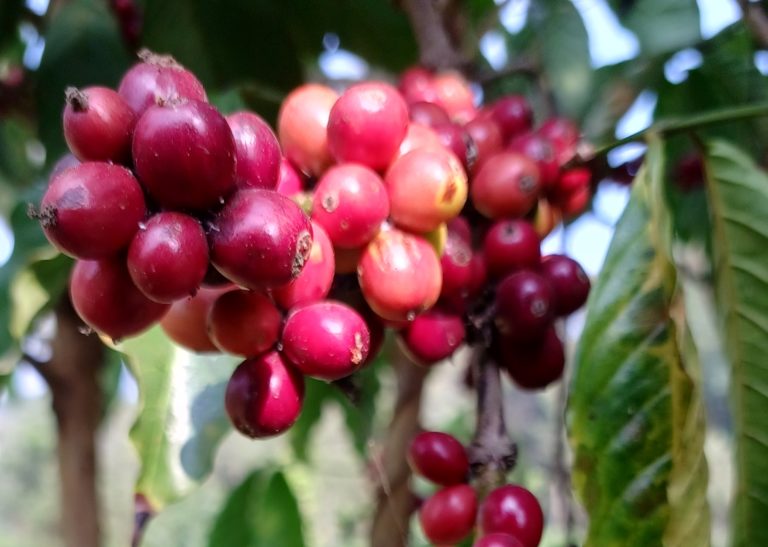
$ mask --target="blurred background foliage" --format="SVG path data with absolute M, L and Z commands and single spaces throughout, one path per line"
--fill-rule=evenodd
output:
M 398 72 L 418 61 L 418 51 L 408 18 L 398 0 L 137 0 L 140 22 L 119 19 L 120 0 L 4 0 L 0 1 L 0 387 L 5 390 L 0 401 L 0 547 L 59 546 L 55 427 L 46 388 L 21 355 L 45 357 L 52 327 L 47 312 L 65 286 L 70 261 L 53 253 L 35 222 L 26 218 L 27 203 L 38 201 L 51 166 L 66 151 L 60 124 L 65 86 L 115 85 L 132 62 L 138 45 L 173 55 L 202 79 L 214 104 L 226 112 L 247 107 L 274 121 L 283 95 L 304 80 L 323 81 L 339 88 L 361 78 L 395 79 Z M 133 527 L 133 490 L 136 480 L 157 505 L 171 504 L 149 523 L 142 546 L 298 545 L 366 545 L 372 485 L 380 471 L 375 457 L 393 407 L 395 384 L 385 356 L 358 380 L 364 397 L 356 407 L 325 384 L 310 383 L 303 417 L 287 436 L 257 444 L 228 433 L 221 410 L 221 392 L 232 363 L 197 360 L 151 332 L 109 354 L 101 381 L 109 402 L 99 433 L 99 483 L 106 545 L 125 545 Z M 511 91 L 529 94 L 540 120 L 553 109 L 578 121 L 591 142 L 606 143 L 647 127 L 654 121 L 681 118 L 704 111 L 767 100 L 768 46 L 742 22 L 739 1 L 725 0 L 445 0 L 455 15 L 449 28 L 479 94 L 486 102 Z M 665 188 L 674 211 L 673 221 L 691 270 L 692 325 L 703 364 L 709 426 L 706 447 L 712 474 L 710 483 L 715 545 L 724 545 L 731 483 L 730 422 L 726 400 L 728 379 L 707 284 L 711 226 L 702 189 L 683 192 L 672 184 Z M 584 520 L 562 478 L 562 385 L 531 396 L 508 386 L 506 408 L 511 435 L 524 448 L 512 478 L 523 481 L 542 498 L 550 519 L 543 545 L 562 545 L 571 529 L 583 530 Z M 614 150 L 596 169 L 600 183 L 590 210 L 544 242 L 548 252 L 565 250 L 582 262 L 591 275 L 598 274 L 616 221 L 628 198 L 627 182 L 642 146 L 632 145 Z M 473 406 L 459 358 L 432 373 L 424 399 L 424 426 L 449 431 L 468 442 L 473 424 Z M 762 161 L 768 127 L 765 118 L 719 126 L 702 134 L 725 136 Z M 683 135 L 667 142 L 668 167 L 692 149 L 690 140 Z M 183 433 L 156 446 L 149 442 L 172 421 Z M 154 391 L 167 396 L 149 405 L 134 426 L 141 398 Z M 574 316 L 566 326 L 571 345 L 578 339 L 584 316 Z M 426 544 L 414 527 L 414 545 Z M 275 541 L 279 530 L 291 532 Z

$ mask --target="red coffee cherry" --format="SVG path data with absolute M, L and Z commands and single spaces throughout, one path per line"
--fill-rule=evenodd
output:
M 363 365 L 368 355 L 370 347 L 370 332 L 363 317 L 350 307 L 340 302 L 332 301 L 321 301 L 300 306 L 292 310 L 286 319 L 282 339 L 283 351 L 288 358 L 302 373 L 321 380 L 332 381 L 350 375 Z
M 553 301 L 555 314 L 559 316 L 565 316 L 579 309 L 587 300 L 590 289 L 590 280 L 586 273 L 578 262 L 569 257 L 562 255 L 548 255 L 542 259 L 540 269 L 542 276 L 549 282 L 553 292 Z
M 420 509 L 419 516 L 422 528 L 427 538 L 434 543 L 441 544 L 453 544 L 459 542 L 469 535 L 474 527 L 477 508 L 477 498 L 472 486 L 462 484 L 447 487 L 442 489 L 426 500 Z
M 524 547 L 537 547 L 542 535 L 544 518 L 540 504 L 534 495 L 526 489 L 517 485 L 509 484 L 493 490 L 486 498 L 481 505 L 478 517 L 480 528 L 483 534 L 500 533 L 510 534 L 520 540 Z
M 300 415 L 304 396 L 304 377 L 286 362 L 279 352 L 273 351 L 244 361 L 235 370 L 227 385 L 225 396 L 225 406 L 230 419 L 236 429 L 245 435 L 254 438 L 264 438 L 274 436 L 284 432 L 292 426 Z
M 540 339 L 535 339 L 524 343 L 501 336 L 498 342 L 499 348 L 497 354 L 498 364 L 506 369 L 510 376 L 519 387 L 530 390 L 541 389 L 561 378 L 565 365 L 565 355 L 563 345 L 554 328 L 550 326 Z
M 473 274 L 472 267 L 473 252 L 469 243 L 456 231 L 451 229 L 450 225 L 441 261 L 442 280 L 441 299 L 452 301 L 466 297 L 470 286 Z
M 138 54 L 142 62 L 135 65 L 126 72 L 119 85 L 118 92 L 134 112 L 138 118 L 151 106 L 184 99 L 203 101 L 207 100 L 205 91 L 198 79 L 170 56 L 155 54 L 147 50 L 143 50 Z
M 539 173 L 536 163 L 524 155 L 512 152 L 503 152 L 488 159 L 479 170 L 471 185 L 470 192 L 473 205 L 480 213 L 488 218 L 521 217 L 527 214 L 536 204 L 540 192 Z
M 469 470 L 469 463 L 465 448 L 456 438 L 451 435 L 441 432 L 424 431 L 416 435 L 410 443 L 408 453 L 408 461 L 414 472 L 439 485 L 448 486 L 467 482 Z
M 515 137 L 526 132 L 531 130 L 533 123 L 533 113 L 529 103 L 524 96 L 510 95 L 502 98 L 495 102 L 491 108 L 491 116 L 500 129 L 505 142 L 508 142 Z
M 131 143 L 135 120 L 134 112 L 118 93 L 109 88 L 95 86 L 80 90 L 71 87 L 66 90 L 66 104 L 63 114 L 63 131 L 68 146 L 75 156 L 82 161 L 110 161 L 118 163 L 129 163 L 131 156 Z
M 574 156 L 580 137 L 580 132 L 578 126 L 572 121 L 566 118 L 557 117 L 547 119 L 536 131 L 551 142 L 554 148 L 557 161 L 561 165 L 567 162 Z
M 74 308 L 82 320 L 94 330 L 111 338 L 115 341 L 138 334 L 147 329 L 161 318 L 168 309 L 168 305 L 149 300 L 132 282 L 123 257 L 115 257 L 101 260 L 78 260 L 73 267 L 70 280 L 70 294 Z
M 79 258 L 95 259 L 111 256 L 128 246 L 145 214 L 145 202 L 139 183 L 129 170 L 121 166 L 98 162 L 86 162 L 64 170 L 53 178 L 42 199 L 40 209 L 35 215 L 40 221 L 46 236 L 55 247 L 67 255 Z
M 135 284 L 148 298 L 158 302 L 170 303 L 195 293 L 205 277 L 208 266 L 208 246 L 205 234 L 198 220 L 185 214 L 170 211 L 155 214 L 145 223 L 140 226 L 129 247 L 127 258 L 128 269 Z
M 484 255 L 489 277 L 498 278 L 515 271 L 537 268 L 541 259 L 540 248 L 540 241 L 535 229 L 529 222 L 522 220 L 499 220 L 494 223 L 486 234 L 483 244 Z
M 280 193 L 289 197 L 292 197 L 304 190 L 304 182 L 302 177 L 298 171 L 293 167 L 287 159 L 283 158 L 281 160 L 278 181 L 275 190 Z
M 440 106 L 432 102 L 419 101 L 408 104 L 409 115 L 411 122 L 425 126 L 430 127 L 445 123 L 451 123 L 451 120 L 447 112 Z
M 476 174 L 480 168 L 489 158 L 502 151 L 503 147 L 503 138 L 498 126 L 492 119 L 479 117 L 466 124 L 464 128 L 473 142 L 476 150 L 476 157 L 475 162 L 471 169 L 472 174 Z
M 508 150 L 522 154 L 535 162 L 539 171 L 539 181 L 543 189 L 547 189 L 551 187 L 556 183 L 560 169 L 560 164 L 557 159 L 556 151 L 552 143 L 545 137 L 537 133 L 526 133 L 515 138 L 509 143 Z
M 492 533 L 479 538 L 473 545 L 473 547 L 525 547 L 518 539 L 511 535 L 502 533 Z
M 419 315 L 400 332 L 399 339 L 407 352 L 416 363 L 429 366 L 449 357 L 463 344 L 466 334 L 462 316 L 456 313 L 435 309 L 431 309 Z
M 236 166 L 236 177 L 238 186 L 275 189 L 278 183 L 281 165 L 281 150 L 276 136 L 268 124 L 259 116 L 250 112 L 242 111 L 228 115 L 226 119 L 232 132 L 235 144 Z
M 216 352 L 220 351 L 211 340 L 208 333 L 208 316 L 211 308 L 218 297 L 231 288 L 202 288 L 193 296 L 178 300 L 172 304 L 170 308 L 160 321 L 160 325 L 167 336 L 178 345 L 190 351 L 197 352 Z
M 552 298 L 552 290 L 547 281 L 538 274 L 528 271 L 521 271 L 509 275 L 499 283 L 496 295 L 496 325 L 501 335 L 507 337 L 511 340 L 529 341 L 540 337 L 551 323 L 553 315 Z
M 445 149 L 438 134 L 429 127 L 415 123 L 409 123 L 406 135 L 401 143 L 397 153 L 392 160 L 390 167 L 396 163 L 400 158 L 409 152 L 421 148 L 432 148 Z
M 211 339 L 220 350 L 247 357 L 260 355 L 272 348 L 279 339 L 283 319 L 281 313 L 266 295 L 257 291 L 247 291 L 235 289 L 224 293 L 214 302 L 208 317 L 208 328 Z

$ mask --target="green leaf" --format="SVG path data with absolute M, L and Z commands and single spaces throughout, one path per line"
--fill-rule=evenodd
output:
M 558 105 L 564 115 L 580 119 L 591 98 L 593 83 L 593 73 L 588 44 L 588 35 L 581 16 L 571 2 L 564 2 L 560 0 L 540 0 L 540 9 L 531 11 L 534 23 L 537 28 L 543 66 Z
M 668 258 L 669 224 L 661 200 L 663 157 L 660 143 L 650 143 L 645 164 L 635 181 L 632 197 L 618 225 L 600 276 L 590 295 L 585 326 L 576 354 L 568 414 L 570 440 L 575 454 L 574 483 L 590 518 L 586 544 L 603 547 L 637 545 L 707 546 L 709 542 L 709 512 L 706 502 L 707 469 L 703 452 L 704 426 L 701 393 L 695 379 L 698 375 L 696 360 L 682 360 L 676 325 L 671 315 L 676 304 L 676 273 Z
M 152 507 L 158 510 L 189 492 L 210 473 L 212 462 L 218 443 L 231 428 L 224 407 L 224 395 L 226 384 L 238 361 L 235 357 L 191 354 L 172 344 L 158 326 L 145 333 L 126 341 L 116 348 L 125 355 L 128 364 L 138 383 L 141 396 L 141 410 L 131 430 L 130 435 L 139 455 L 141 466 L 136 491 L 146 496 Z
M 706 170 L 711 212 L 714 226 L 715 288 L 724 331 L 726 349 L 731 365 L 732 404 L 737 464 L 732 525 L 734 547 L 768 545 L 768 524 L 764 521 L 768 511 L 768 383 L 768 365 L 765 357 L 768 353 L 768 259 L 765 252 L 768 247 L 768 175 L 740 150 L 722 141 L 713 141 L 707 147 Z
M 283 474 L 258 470 L 252 473 L 233 491 L 215 522 L 208 543 L 209 547 L 223 547 L 227 546 L 248 547 L 279 546 L 284 547 L 301 547 L 305 545 L 303 534 L 303 523 L 298 504 Z
M 618 12 L 622 23 L 637 36 L 642 51 L 645 55 L 653 56 L 670 52 L 694 45 L 701 39 L 699 14 L 696 0 L 635 0 L 631 9 L 625 13 Z

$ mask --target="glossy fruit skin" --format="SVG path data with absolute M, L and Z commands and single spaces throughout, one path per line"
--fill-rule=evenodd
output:
M 327 128 L 331 110 L 339 96 L 332 88 L 319 84 L 306 84 L 294 89 L 284 100 L 279 111 L 277 126 L 279 140 L 286 158 L 299 169 L 309 174 L 319 176 L 333 161 L 328 145 Z
M 470 142 L 469 137 L 462 127 L 455 123 L 450 122 L 443 124 L 438 124 L 432 128 L 438 135 L 443 146 L 452 152 L 459 160 L 464 168 L 468 169 L 470 163 L 474 163 L 475 158 L 472 154 L 474 154 L 474 148 L 471 154 L 468 144 Z
M 395 321 L 410 321 L 419 313 L 433 306 L 439 297 L 442 281 L 439 260 L 432 246 L 423 238 L 395 229 L 379 232 L 375 239 L 366 247 L 358 263 L 358 281 L 365 299 L 376 314 L 385 319 Z
M 207 97 L 203 86 L 191 72 L 187 70 L 170 57 L 152 54 L 143 51 L 140 55 L 144 61 L 135 65 L 125 73 L 118 87 L 118 92 L 125 100 L 138 117 L 151 106 L 174 100 L 183 99 L 206 101 Z
M 518 539 L 511 535 L 502 533 L 490 533 L 492 534 L 485 535 L 473 543 L 473 547 L 525 547 Z
M 348 376 L 360 368 L 367 358 L 370 348 L 370 332 L 363 317 L 352 308 L 338 301 L 321 301 L 303 305 L 293 309 L 286 318 L 282 338 L 283 351 L 287 358 L 304 374 L 321 380 L 332 381 Z
M 516 341 L 529 341 L 541 336 L 550 325 L 553 317 L 552 291 L 548 282 L 541 276 L 533 272 L 524 270 L 508 275 L 498 285 L 496 295 L 496 325 L 502 335 Z
M 528 490 L 518 485 L 508 484 L 492 491 L 481 504 L 478 517 L 479 526 L 483 534 L 497 533 L 506 533 L 518 538 L 524 547 L 535 547 L 539 544 L 543 530 L 544 519 L 541 507 L 535 496 Z
M 466 335 L 463 319 L 459 314 L 437 309 L 430 309 L 419 315 L 400 332 L 399 340 L 408 354 L 412 357 L 415 363 L 427 366 L 433 365 L 452 356 L 455 352 L 464 342 Z
M 467 454 L 463 445 L 454 436 L 441 432 L 425 431 L 416 435 L 410 443 L 407 454 L 408 462 L 414 472 L 436 484 L 445 486 L 466 483 L 469 472 L 469 463 Z
M 458 233 L 449 229 L 444 251 L 440 258 L 443 283 L 441 291 L 441 298 L 453 299 L 466 297 L 472 277 L 472 260 L 473 254 L 470 244 Z
M 565 365 L 565 357 L 563 345 L 554 328 L 550 326 L 541 338 L 527 342 L 523 344 L 503 339 L 499 341 L 498 362 L 500 366 L 504 367 L 518 386 L 524 389 L 542 389 L 561 378 Z
M 434 74 L 426 68 L 418 66 L 413 66 L 402 72 L 399 83 L 398 88 L 401 93 L 408 104 L 419 102 L 425 102 L 436 103 L 438 99 L 437 92 L 434 82 Z
M 240 286 L 253 289 L 270 288 L 287 284 L 300 274 L 310 254 L 312 246 L 312 228 L 309 218 L 292 200 L 276 192 L 263 189 L 243 189 L 234 194 L 215 218 L 210 235 L 211 259 L 218 270 Z
M 281 158 L 278 180 L 275 190 L 280 193 L 289 197 L 296 195 L 304 190 L 304 185 L 302 177 L 299 173 L 290 163 L 286 158 Z
M 542 188 L 546 190 L 555 185 L 560 171 L 560 164 L 557 160 L 556 150 L 551 142 L 540 134 L 531 132 L 518 136 L 511 141 L 507 148 L 510 151 L 519 153 L 524 155 L 535 162 L 539 170 L 539 180 Z
M 178 300 L 171 305 L 169 310 L 160 321 L 160 325 L 167 336 L 178 345 L 193 352 L 216 352 L 220 351 L 209 337 L 207 324 L 210 310 L 217 298 L 231 288 L 201 288 L 194 296 Z
M 360 247 L 368 243 L 378 233 L 381 223 L 389 216 L 390 208 L 387 190 L 381 177 L 374 171 L 360 164 L 346 163 L 331 167 L 320 179 L 315 187 L 313 196 L 312 219 L 324 227 L 334 246 L 348 249 Z
M 267 296 L 261 292 L 235 289 L 224 293 L 214 302 L 208 317 L 208 329 L 211 340 L 221 350 L 229 353 L 246 357 L 260 355 L 273 347 L 279 339 L 282 322 L 282 314 Z
M 503 138 L 500 130 L 497 124 L 491 119 L 478 117 L 466 124 L 464 128 L 474 144 L 476 152 L 476 156 L 475 161 L 470 170 L 474 175 L 478 172 L 480 167 L 492 156 L 502 151 L 503 147 Z
M 245 360 L 235 370 L 227 385 L 225 396 L 225 408 L 235 428 L 243 434 L 252 438 L 266 438 L 281 434 L 293 425 L 300 415 L 304 396 L 304 378 L 275 350 L 262 355 Z
M 418 148 L 436 148 L 440 149 L 444 148 L 439 136 L 434 130 L 426 126 L 415 123 L 409 123 L 406 135 L 401 143 L 397 153 L 391 162 L 390 167 L 401 157 L 409 152 Z
M 162 303 L 169 303 L 195 293 L 204 279 L 208 266 L 208 247 L 205 234 L 198 220 L 182 213 L 168 211 L 157 213 L 140 226 L 128 249 L 127 262 L 129 273 L 136 286 L 150 299 Z
M 145 215 L 145 202 L 139 183 L 129 170 L 121 166 L 98 162 L 87 162 L 64 170 L 53 178 L 42 199 L 38 216 L 46 236 L 55 247 L 66 254 L 77 258 L 94 259 L 111 256 L 128 246 Z
M 105 87 L 95 86 L 78 90 L 74 88 L 67 88 L 67 102 L 63 114 L 63 132 L 68 146 L 75 156 L 82 161 L 112 161 L 118 163 L 128 163 L 130 159 L 132 135 L 136 119 L 133 111 L 121 96 L 113 90 Z
M 557 117 L 547 119 L 537 130 L 537 133 L 549 140 L 555 149 L 555 155 L 559 164 L 562 165 L 569 161 L 574 155 L 580 138 L 580 133 L 577 125 L 572 121 L 566 118 Z
M 450 117 L 446 111 L 438 105 L 432 102 L 419 101 L 408 104 L 409 115 L 411 122 L 430 127 L 445 123 L 451 123 Z
M 495 219 L 509 217 L 521 217 L 527 214 L 534 206 L 538 198 L 540 189 L 538 168 L 535 162 L 521 154 L 510 152 L 504 152 L 491 157 L 483 164 L 472 183 L 470 190 L 471 198 L 474 206 L 480 213 L 488 218 Z
M 533 112 L 528 102 L 525 97 L 517 95 L 509 95 L 500 99 L 493 104 L 490 111 L 492 119 L 498 126 L 505 142 L 508 142 L 519 135 L 530 131 L 533 125 Z
M 230 129 L 225 119 L 212 105 L 199 101 L 189 100 L 181 103 L 169 103 L 163 106 L 151 106 L 139 119 L 135 128 L 132 148 L 136 172 L 148 192 L 159 205 L 172 209 L 204 210 L 218 205 L 235 187 L 235 143 Z
M 286 311 L 298 305 L 321 300 L 327 296 L 331 288 L 335 271 L 335 258 L 333 246 L 326 232 L 320 225 L 313 221 L 312 225 L 313 233 L 313 241 L 308 260 L 298 277 L 286 285 L 272 289 L 271 294 L 276 304 Z
M 469 485 L 461 484 L 446 487 L 440 490 L 426 500 L 419 512 L 420 522 L 425 535 L 431 542 L 439 544 L 456 544 L 469 535 L 474 526 L 477 509 L 477 498 L 473 488 Z
M 448 221 L 459 214 L 467 199 L 467 176 L 461 164 L 453 154 L 446 150 L 431 148 L 420 148 L 412 151 L 398 159 L 390 168 L 384 178 L 390 199 L 390 215 L 395 224 L 405 229 L 419 233 L 424 233 L 435 229 L 442 223 Z
M 332 108 L 328 122 L 328 143 L 332 156 L 339 162 L 354 162 L 363 164 L 375 170 L 382 170 L 387 167 L 396 153 L 406 133 L 409 120 L 407 105 L 395 88 L 383 82 L 368 82 L 353 85 L 346 90 Z
M 168 305 L 155 302 L 146 298 L 132 282 L 123 258 L 119 256 L 100 260 L 77 260 L 73 268 L 70 279 L 70 295 L 74 309 L 85 323 L 96 331 L 110 337 L 115 341 L 138 334 L 148 328 L 162 317 L 168 309 Z
M 552 286 L 555 315 L 564 316 L 572 313 L 584 305 L 588 297 L 591 285 L 588 276 L 579 263 L 571 258 L 563 255 L 549 255 L 542 258 L 540 269 L 541 274 Z
M 446 111 L 453 121 L 460 123 L 464 123 L 475 117 L 476 111 L 473 92 L 466 79 L 458 71 L 443 71 L 436 74 L 433 80 L 433 85 L 437 96 L 435 102 L 439 105 Z
M 562 207 L 570 200 L 572 196 L 583 190 L 589 190 L 592 175 L 590 169 L 580 167 L 570 169 L 561 171 L 555 184 L 550 187 L 547 191 L 547 196 L 550 201 Z
M 537 268 L 541 259 L 539 238 L 534 227 L 527 221 L 515 219 L 516 220 L 497 220 L 487 232 L 483 242 L 484 257 L 489 277 L 500 278 L 509 273 L 528 268 Z
M 250 112 L 242 111 L 225 116 L 232 133 L 235 145 L 237 185 L 241 187 L 251 187 L 275 189 L 278 183 L 281 166 L 281 150 L 276 136 L 268 124 L 259 116 Z

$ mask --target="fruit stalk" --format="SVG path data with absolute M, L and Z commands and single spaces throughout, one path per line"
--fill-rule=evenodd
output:
M 411 24 L 420 52 L 420 64 L 427 67 L 436 69 L 441 68 L 455 68 L 462 64 L 461 55 L 452 44 L 446 28 L 443 23 L 442 16 L 433 0 L 404 0 L 402 4 Z

